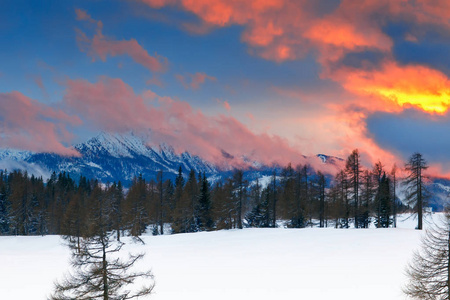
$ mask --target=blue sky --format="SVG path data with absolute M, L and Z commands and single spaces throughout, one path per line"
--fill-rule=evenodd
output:
M 118 1 L 6 1 L 0 5 L 0 95 L 3 146 L 69 154 L 70 145 L 88 138 L 101 130 L 130 131 L 152 131 L 151 143 L 170 141 L 180 149 L 188 149 L 213 159 L 220 159 L 221 149 L 238 156 L 240 151 L 253 153 L 260 160 L 271 161 L 274 149 L 279 148 L 280 160 L 293 161 L 302 154 L 326 153 L 343 157 L 359 147 L 367 166 L 379 159 L 391 164 L 406 159 L 413 151 L 423 151 L 438 172 L 447 174 L 446 146 L 432 146 L 446 136 L 450 88 L 448 51 L 450 6 L 444 1 L 438 1 L 439 9 L 425 1 L 324 1 L 262 0 L 240 1 L 140 0 Z M 147 114 L 160 121 L 146 120 L 145 115 L 135 117 L 139 122 L 128 122 L 120 116 L 122 111 Z M 17 122 L 24 115 L 30 116 L 23 123 Z M 204 129 L 196 125 L 196 120 L 204 122 Z M 151 60 L 162 69 L 149 65 Z

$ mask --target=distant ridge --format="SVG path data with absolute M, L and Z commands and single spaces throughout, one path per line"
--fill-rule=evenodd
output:
M 140 174 L 147 179 L 155 178 L 158 171 L 163 170 L 165 178 L 174 178 L 178 172 L 180 165 L 185 175 L 192 169 L 197 173 L 204 173 L 213 181 L 229 175 L 233 169 L 231 165 L 218 166 L 186 151 L 181 153 L 176 153 L 173 147 L 164 143 L 157 146 L 148 146 L 144 139 L 133 133 L 117 134 L 103 132 L 85 142 L 77 144 L 72 147 L 80 153 L 81 157 L 68 157 L 52 153 L 35 153 L 28 151 L 5 149 L 0 149 L 0 169 L 18 169 L 26 170 L 33 175 L 47 177 L 53 172 L 68 172 L 75 180 L 81 175 L 91 178 L 95 178 L 105 182 L 121 181 L 125 184 L 130 183 L 132 179 Z M 250 179 L 254 179 L 271 174 L 275 170 L 281 167 L 268 166 L 255 161 L 242 154 L 243 161 L 248 163 L 248 175 Z M 339 158 L 322 154 L 316 156 L 304 158 L 312 162 L 336 166 L 336 170 L 343 165 L 343 160 Z

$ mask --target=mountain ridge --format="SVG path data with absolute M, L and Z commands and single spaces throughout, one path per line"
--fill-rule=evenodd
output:
M 90 178 L 96 178 L 103 182 L 121 181 L 126 184 L 140 174 L 147 179 L 155 178 L 158 171 L 163 170 L 165 177 L 174 178 L 178 172 L 180 165 L 185 175 L 192 169 L 197 173 L 204 173 L 215 180 L 226 177 L 234 168 L 230 165 L 217 165 L 187 151 L 177 153 L 173 147 L 164 143 L 154 146 L 149 146 L 143 138 L 133 133 L 121 134 L 115 134 L 104 132 L 100 133 L 84 142 L 74 145 L 73 149 L 79 152 L 81 156 L 64 156 L 53 153 L 37 153 L 28 151 L 8 149 L 0 149 L 0 169 L 26 169 L 30 174 L 37 173 L 44 177 L 49 176 L 53 172 L 66 172 L 76 179 L 81 175 Z M 249 157 L 242 155 L 243 161 L 247 163 L 247 169 L 251 178 L 272 174 L 273 170 L 280 170 L 280 166 L 269 166 L 260 162 L 254 161 Z M 302 157 L 313 162 L 341 167 L 343 160 L 339 158 L 322 154 L 312 157 Z

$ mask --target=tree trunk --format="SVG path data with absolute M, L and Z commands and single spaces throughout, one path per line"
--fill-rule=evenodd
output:
M 106 251 L 105 245 L 103 242 L 102 249 L 103 253 L 102 264 L 103 285 L 103 298 L 104 300 L 108 300 L 109 299 L 108 282 L 107 272 L 107 268 Z
M 421 169 L 422 168 L 418 167 L 418 174 L 417 185 L 418 191 L 417 195 L 418 199 L 417 207 L 418 211 L 418 230 L 422 230 L 422 226 L 423 226 L 422 222 L 423 216 L 423 211 L 422 194 L 422 190 L 421 173 Z
M 449 229 L 448 244 L 447 259 L 447 299 L 450 299 L 450 231 Z

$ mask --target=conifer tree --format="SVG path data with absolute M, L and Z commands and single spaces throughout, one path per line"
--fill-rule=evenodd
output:
M 244 174 L 242 170 L 238 168 L 233 174 L 233 179 L 234 187 L 236 195 L 237 219 L 237 228 L 242 229 L 243 227 L 242 218 L 243 220 L 243 211 L 245 203 L 244 202 L 245 197 L 246 199 L 247 189 L 247 182 L 244 178 Z
M 157 207 L 157 218 L 159 226 L 159 234 L 164 234 L 164 195 L 165 191 L 164 190 L 163 176 L 163 172 L 161 169 L 157 174 L 157 189 L 158 197 L 159 199 Z
M 421 251 L 415 252 L 413 258 L 407 268 L 406 273 L 409 279 L 408 283 L 403 289 L 406 295 L 413 299 L 450 299 L 450 217 L 448 212 L 440 224 L 436 224 L 427 230 L 422 240 L 422 244 Z
M 393 227 L 396 228 L 397 224 L 397 193 L 396 195 L 397 179 L 396 175 L 397 171 L 397 167 L 396 164 L 394 164 L 391 171 L 391 175 L 390 173 L 392 180 L 391 179 L 392 187 L 392 203 L 393 223 Z
M 359 193 L 360 189 L 360 180 L 361 168 L 360 157 L 358 149 L 354 149 L 347 159 L 346 164 L 346 172 L 348 176 L 349 185 L 351 190 L 353 201 L 354 209 L 353 207 L 354 215 L 354 225 L 356 229 L 360 227 L 359 221 L 360 215 L 359 209 L 360 209 Z
M 116 256 L 123 246 L 123 243 L 114 241 L 115 234 L 110 230 L 111 224 L 111 216 L 113 215 L 112 200 L 104 195 L 97 185 L 92 192 L 92 198 L 90 202 L 90 214 L 88 220 L 89 228 L 86 236 L 81 239 L 81 245 L 74 243 L 72 239 L 68 239 L 69 245 L 72 251 L 72 267 L 76 270 L 60 282 L 55 283 L 55 291 L 51 298 L 53 300 L 65 300 L 72 299 L 82 300 L 101 299 L 106 300 L 119 299 L 123 300 L 136 298 L 150 294 L 153 288 L 153 281 L 135 292 L 126 288 L 133 284 L 134 280 L 138 278 L 143 278 L 152 279 L 152 274 L 149 272 L 130 272 L 135 262 L 143 257 L 143 255 L 130 255 L 127 260 L 122 260 Z
M 147 186 L 144 179 L 141 174 L 138 178 L 134 178 L 132 184 L 129 189 L 128 193 L 125 199 L 126 213 L 126 226 L 129 230 L 132 236 L 137 237 L 144 233 L 146 229 L 150 222 L 148 210 Z
M 202 180 L 200 188 L 200 193 L 198 207 L 198 217 L 197 222 L 199 230 L 203 231 L 205 230 L 209 230 L 213 229 L 214 224 L 211 215 L 211 206 L 210 185 L 205 175 L 203 172 Z
M 389 227 L 392 222 L 391 217 L 390 219 L 391 202 L 390 183 L 390 179 L 384 173 L 381 179 L 379 187 L 377 193 L 376 198 L 378 202 L 378 207 L 376 219 L 375 224 L 377 228 L 385 228 Z
M 291 216 L 289 222 L 289 227 L 297 228 L 301 228 L 305 227 L 305 206 L 307 198 L 308 192 L 308 168 L 305 164 L 305 166 L 298 165 L 296 168 L 295 175 L 294 192 L 293 190 L 294 203 L 291 208 Z
M 270 186 L 271 187 L 270 192 L 272 200 L 272 224 L 271 224 L 273 228 L 276 228 L 277 224 L 276 225 L 277 217 L 277 203 L 278 201 L 277 196 L 278 198 L 277 191 L 278 188 L 277 183 L 277 179 L 276 172 L 274 169 L 272 176 L 272 178 Z
M 295 172 L 290 163 L 286 167 L 282 169 L 281 173 L 280 186 L 280 195 L 279 200 L 280 214 L 281 218 L 286 219 L 292 219 L 293 206 L 295 208 L 295 181 L 296 179 Z
M 10 202 L 8 198 L 7 187 L 7 173 L 2 171 L 0 171 L 0 235 L 4 235 L 9 234 L 10 228 L 10 212 L 11 206 Z
M 426 160 L 422 156 L 421 154 L 416 152 L 409 159 L 405 166 L 405 170 L 408 174 L 404 182 L 406 189 L 406 200 L 409 205 L 413 207 L 417 214 L 418 220 L 418 224 L 417 229 L 421 230 L 423 226 L 423 208 L 427 205 L 427 201 L 429 197 L 428 190 L 426 189 L 425 182 L 428 178 L 424 174 L 428 167 Z
M 322 228 L 325 226 L 325 193 L 326 183 L 325 176 L 320 171 L 317 173 L 318 179 L 318 186 L 319 206 L 319 227 Z
M 379 197 L 384 194 L 380 191 L 382 188 L 381 182 L 383 175 L 384 172 L 382 163 L 379 161 L 374 165 L 372 174 L 373 172 L 374 179 L 376 186 L 376 193 L 374 201 L 374 209 L 376 216 L 376 220 L 375 220 L 377 228 L 381 227 L 382 205 L 382 199 Z
M 361 220 L 363 228 L 368 228 L 370 224 L 370 215 L 372 202 L 375 196 L 374 177 L 372 173 L 368 170 L 364 170 L 361 179 L 361 198 L 360 196 L 361 202 Z

